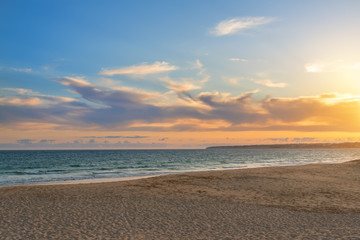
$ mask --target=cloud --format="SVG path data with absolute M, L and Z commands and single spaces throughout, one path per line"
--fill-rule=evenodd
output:
M 317 142 L 321 141 L 317 138 L 309 137 L 304 137 L 302 138 L 291 138 L 293 139 L 287 138 L 268 138 L 264 140 L 266 140 L 275 143 L 309 143 Z
M 32 70 L 31 68 L 11 68 L 11 70 L 19 72 L 29 73 L 33 71 Z
M 127 67 L 120 68 L 114 69 L 105 69 L 100 72 L 101 75 L 111 76 L 116 75 L 136 75 L 134 76 L 145 75 L 154 74 L 164 72 L 173 71 L 178 69 L 178 67 L 170 64 L 164 61 L 162 62 L 154 62 L 154 63 L 150 65 L 146 63 L 139 65 L 135 65 Z
M 219 23 L 217 25 L 212 31 L 213 35 L 219 36 L 230 35 L 245 29 L 253 28 L 257 26 L 266 24 L 272 22 L 273 20 L 272 18 L 260 17 L 240 17 L 238 18 L 234 18 L 222 21 Z
M 33 94 L 34 92 L 32 90 L 20 88 L 2 88 L 2 90 L 11 91 L 16 92 L 20 94 Z
M 305 64 L 305 68 L 306 72 L 316 73 L 317 72 L 322 72 L 324 69 L 324 64 L 320 63 L 307 63 L 309 64 Z
M 248 60 L 247 59 L 237 58 L 229 58 L 229 61 L 236 62 L 247 62 Z
M 0 90 L 4 90 L 13 93 L 9 93 L 3 95 L 5 96 L 1 97 L 0 98 L 0 104 L 7 105 L 16 105 L 23 106 L 27 105 L 29 106 L 52 105 L 62 103 L 73 103 L 75 108 L 77 101 L 74 99 L 66 97 L 61 97 L 46 95 L 41 94 L 28 89 L 18 88 L 2 88 Z
M 0 143 L 0 149 L 5 149 L 7 150 L 12 149 L 16 150 L 17 149 L 132 149 L 147 148 L 151 149 L 155 148 L 162 149 L 167 148 L 169 145 L 164 142 L 134 142 L 134 143 L 127 141 L 114 143 L 107 141 L 96 142 L 93 138 L 88 141 L 84 142 L 80 140 L 76 140 L 67 142 L 53 142 L 53 140 L 44 140 L 46 141 L 40 140 L 40 141 L 33 139 L 20 139 L 13 143 Z
M 268 141 L 278 143 L 276 142 L 285 143 L 289 142 L 289 138 L 266 138 L 268 139 L 264 139 Z
M 263 122 L 265 112 L 255 103 L 253 103 L 252 99 L 252 95 L 258 91 L 252 91 L 250 92 L 246 92 L 238 96 L 234 97 L 229 97 L 228 94 L 222 94 L 218 92 L 208 93 L 202 93 L 197 96 L 197 100 L 210 107 L 206 115 L 210 117 L 210 119 L 224 120 L 234 125 L 244 123 L 256 123 Z
M 189 81 L 185 80 L 181 82 L 177 82 L 172 80 L 168 78 L 164 78 L 163 81 L 167 83 L 167 88 L 173 91 L 168 92 L 170 93 L 176 93 L 177 96 L 183 100 L 189 101 L 193 101 L 193 98 L 191 94 L 190 95 L 190 91 L 194 90 L 201 89 L 201 86 L 199 84 L 195 84 L 193 81 Z
M 0 100 L 0 124 L 4 127 L 11 127 L 25 129 L 60 129 L 130 131 L 208 131 L 214 130 L 231 131 L 261 130 L 278 131 L 286 130 L 307 131 L 360 131 L 360 117 L 358 113 L 360 108 L 360 96 L 332 93 L 313 96 L 290 98 L 277 98 L 271 97 L 261 100 L 254 96 L 258 91 L 252 91 L 233 96 L 229 93 L 211 92 L 201 92 L 200 88 L 190 85 L 167 82 L 173 90 L 173 95 L 182 101 L 176 102 L 169 102 L 165 103 L 149 98 L 149 94 L 153 97 L 151 92 L 137 92 L 130 88 L 110 88 L 98 87 L 82 79 L 70 78 L 61 78 L 56 80 L 78 95 L 77 100 L 71 99 L 64 99 L 60 97 L 39 95 L 40 105 L 29 104 L 25 101 L 20 101 L 15 104 L 8 99 L 28 99 L 36 96 L 28 96 L 28 91 L 12 91 L 19 95 L 13 96 L 4 96 L 5 100 Z M 117 138 L 131 139 L 147 137 L 140 135 L 128 135 L 89 137 L 83 138 L 95 139 L 102 138 L 106 139 Z M 199 92 L 188 92 L 196 88 Z M 185 97 L 189 102 L 181 100 Z
M 277 88 L 283 88 L 287 86 L 287 83 L 283 83 L 281 82 L 277 83 L 272 81 L 268 79 L 252 79 L 252 81 L 258 84 L 263 85 L 268 87 Z
M 107 106 L 124 106 L 133 104 L 136 105 L 138 101 L 146 102 L 148 100 L 154 98 L 154 93 L 136 90 L 132 88 L 124 87 L 118 87 L 111 89 L 106 90 L 102 90 L 89 83 L 82 79 L 65 77 L 63 78 L 56 79 L 56 81 L 64 85 L 69 86 L 73 90 L 79 94 L 88 101 L 99 104 Z
M 307 63 L 304 65 L 305 71 L 311 73 L 332 72 L 337 72 L 350 71 L 359 70 L 360 68 L 360 62 L 346 62 L 342 60 L 334 60 L 330 61 L 318 61 Z
M 177 100 L 182 100 L 182 103 L 193 104 L 197 104 L 195 100 L 194 102 L 193 96 L 191 92 L 194 90 L 198 90 L 202 88 L 204 84 L 208 81 L 210 77 L 206 73 L 202 63 L 198 60 L 197 60 L 194 66 L 194 68 L 200 70 L 197 74 L 198 78 L 188 78 L 172 79 L 168 77 L 165 77 L 161 79 L 162 81 L 166 83 L 166 87 L 171 90 L 164 94 L 169 100 L 168 96 L 175 93 L 177 97 Z
M 316 142 L 317 140 L 317 138 L 307 137 L 303 137 L 305 138 L 294 138 L 290 141 L 297 143 L 301 143 Z
M 240 83 L 238 81 L 240 80 L 237 78 L 229 78 L 228 81 L 231 85 L 237 85 Z
M 64 85 L 68 86 L 72 85 L 75 86 L 73 85 L 80 86 L 91 86 L 91 84 L 89 83 L 81 77 L 66 77 L 56 80 L 60 82 Z
M 40 105 L 42 102 L 40 98 L 36 97 L 29 97 L 25 98 L 0 98 L 0 104 L 18 105 L 22 105 L 35 106 Z
M 43 144 L 47 143 L 45 144 L 51 144 L 55 143 L 56 140 L 48 139 L 42 139 L 38 142 Z
M 23 124 L 23 126 L 17 126 L 25 129 L 28 127 L 33 128 L 41 122 L 43 123 L 43 128 L 45 123 L 54 126 L 66 124 L 68 122 L 73 124 L 77 122 L 76 118 L 85 110 L 88 108 L 87 104 L 71 98 L 46 95 L 44 95 L 25 89 L 4 89 L 10 93 L 5 93 L 3 97 L 0 97 L 0 112 L 2 113 L 0 116 L 0 123 L 7 124 Z
M 360 62 L 357 62 L 344 66 L 346 69 L 352 69 L 356 70 L 360 69 Z
M 194 68 L 198 69 L 202 69 L 203 67 L 203 65 L 199 59 L 197 59 L 194 65 Z
M 359 120 L 360 122 L 360 117 L 357 112 L 360 106 L 360 101 L 359 97 L 350 101 L 340 98 L 336 99 L 332 95 L 330 99 L 320 96 L 313 97 L 285 98 L 273 98 L 262 101 L 262 107 L 268 112 L 267 117 L 279 127 L 273 127 L 273 129 L 292 129 L 312 131 L 338 131 L 355 131 L 360 129 Z
M 21 144 L 31 144 L 37 140 L 33 139 L 20 139 L 16 141 L 18 142 L 16 143 Z
M 104 138 L 120 138 L 135 139 L 148 138 L 148 136 L 107 136 Z
M 104 106 L 96 109 L 89 109 L 82 117 L 83 120 L 90 123 L 96 123 L 105 126 L 125 126 L 133 121 L 142 121 L 151 122 L 157 119 L 176 118 L 184 114 L 192 116 L 198 116 L 198 110 L 185 107 L 165 106 L 162 107 L 146 101 L 149 98 L 147 94 L 137 92 L 127 89 L 106 89 L 102 90 L 95 87 L 82 84 L 67 78 L 68 79 L 57 79 L 61 83 L 65 82 L 71 89 L 81 95 L 81 97 L 91 102 Z
M 129 139 L 135 139 L 148 138 L 148 136 L 84 136 L 81 138 L 100 138 L 115 139 L 124 139 L 122 138 Z

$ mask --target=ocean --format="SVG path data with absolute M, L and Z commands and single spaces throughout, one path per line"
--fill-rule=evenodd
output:
M 44 183 L 51 183 L 82 180 L 97 180 L 113 178 L 119 178 L 138 177 L 165 174 L 216 170 L 293 165 L 300 165 L 312 163 L 336 163 L 360 159 L 360 149 L 201 149 L 199 150 L 35 150 L 13 151 L 0 151 L 0 187 L 5 186 Z

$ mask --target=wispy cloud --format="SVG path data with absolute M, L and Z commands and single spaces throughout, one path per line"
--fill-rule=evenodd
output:
M 135 135 L 137 136 L 84 136 L 81 138 L 99 138 L 114 139 L 135 139 L 148 138 L 148 136 L 141 136 Z
M 199 59 L 197 59 L 194 64 L 194 68 L 198 69 L 202 69 L 203 67 L 203 65 Z
M 64 103 L 69 105 L 67 106 L 73 105 L 73 107 L 80 106 L 75 102 L 78 102 L 74 99 L 66 97 L 62 97 L 46 95 L 41 94 L 28 89 L 16 88 L 0 88 L 0 105 L 14 106 L 27 106 L 31 107 L 48 106 L 52 105 L 53 106 Z
M 318 61 L 307 63 L 304 65 L 305 71 L 311 73 L 332 72 L 350 71 L 355 70 L 359 70 L 360 68 L 360 61 L 356 62 L 346 62 L 342 60 L 334 60 L 332 61 Z
M 325 67 L 323 63 L 320 63 L 317 62 L 313 63 L 309 63 L 304 65 L 306 72 L 316 73 L 317 72 L 323 72 L 324 68 Z
M 27 73 L 32 72 L 32 69 L 30 68 L 11 68 L 11 70 L 19 72 L 23 72 Z
M 62 84 L 67 86 L 71 85 L 84 86 L 90 86 L 90 83 L 89 83 L 81 77 L 66 77 L 56 80 L 62 83 Z
M 239 83 L 239 79 L 237 78 L 229 78 L 228 81 L 231 85 L 238 85 Z
M 35 139 L 20 139 L 16 141 L 18 142 L 16 143 L 21 144 L 30 144 L 36 141 Z
M 140 65 L 135 65 L 127 67 L 118 68 L 112 69 L 104 69 L 99 73 L 102 75 L 110 76 L 117 75 L 146 75 L 177 70 L 178 68 L 177 66 L 171 65 L 167 62 L 162 61 L 164 62 L 154 62 L 153 64 L 149 64 L 145 63 Z
M 193 98 L 191 91 L 201 89 L 206 82 L 210 79 L 210 76 L 207 74 L 203 64 L 200 60 L 196 60 L 192 65 L 191 69 L 194 69 L 198 71 L 195 78 L 175 78 L 165 77 L 160 79 L 166 83 L 166 87 L 170 90 L 164 94 L 169 100 L 169 95 L 176 93 L 177 100 L 183 100 L 189 104 L 194 104 L 196 103 Z
M 216 25 L 216 26 L 212 31 L 213 34 L 217 36 L 221 36 L 233 34 L 242 30 L 252 28 L 272 22 L 274 20 L 273 18 L 259 17 L 237 17 L 239 18 L 234 18 L 222 21 Z
M 42 102 L 40 98 L 36 97 L 28 97 L 26 98 L 0 98 L 0 104 L 16 105 L 39 106 Z
M 187 81 L 185 80 L 181 82 L 176 82 L 168 78 L 163 80 L 167 83 L 167 88 L 175 91 L 176 92 L 181 92 L 179 93 L 187 92 L 193 90 L 200 89 L 201 87 L 201 86 L 190 81 Z
M 119 149 L 156 148 L 165 148 L 169 146 L 164 139 L 164 141 L 154 139 L 150 139 L 145 142 L 140 142 L 138 141 L 134 142 L 130 142 L 126 140 L 122 141 L 112 142 L 106 140 L 104 141 L 97 141 L 94 139 L 89 139 L 88 141 L 76 140 L 64 142 L 61 142 L 53 140 L 43 139 L 39 140 L 35 139 L 19 139 L 14 143 L 0 143 L 0 149 L 62 149 L 92 149 L 96 148 L 107 149 Z
M 50 139 L 41 139 L 39 142 L 39 143 L 43 143 L 52 144 L 56 142 L 56 140 Z
M 247 59 L 239 58 L 229 58 L 229 61 L 236 62 L 247 62 L 248 60 Z
M 273 82 L 272 80 L 266 79 L 252 79 L 252 81 L 258 84 L 273 88 L 283 88 L 287 86 L 287 83 L 279 82 Z
M 350 64 L 346 66 L 344 67 L 348 69 L 353 69 L 357 70 L 360 69 L 360 61 L 358 62 L 356 62 L 352 64 Z
M 33 94 L 34 92 L 32 90 L 20 88 L 2 88 L 2 90 L 11 91 L 16 92 L 20 94 Z
M 17 105 L 27 105 L 31 106 L 48 105 L 52 105 L 62 103 L 68 103 L 75 102 L 76 100 L 66 97 L 60 97 L 40 94 L 29 89 L 17 88 L 0 88 L 0 92 L 6 91 L 10 92 L 10 94 L 6 93 L 3 97 L 0 97 L 0 104 Z M 15 93 L 17 94 L 12 94 Z
M 286 137 L 288 138 L 268 138 L 264 140 L 269 141 L 272 143 L 310 143 L 319 142 L 321 141 L 317 138 L 310 137 L 296 138 L 290 138 Z

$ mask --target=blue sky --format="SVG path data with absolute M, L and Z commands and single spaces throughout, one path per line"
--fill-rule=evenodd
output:
M 165 133 L 158 137 L 155 132 L 170 131 L 177 133 L 198 129 L 209 131 L 270 131 L 269 137 L 278 134 L 275 130 L 304 132 L 323 131 L 348 132 L 348 128 L 339 127 L 344 123 L 332 116 L 324 120 L 315 113 L 308 115 L 302 107 L 298 108 L 299 117 L 290 120 L 279 110 L 280 104 L 271 108 L 264 102 L 295 101 L 303 103 L 306 98 L 321 104 L 320 111 L 331 112 L 329 102 L 358 104 L 360 68 L 360 32 L 359 1 L 141 1 L 21 1 L 13 0 L 0 2 L 0 95 L 2 111 L 1 123 L 8 134 L 0 141 L 4 143 L 15 142 L 25 130 L 30 140 L 33 133 L 23 125 L 32 123 L 52 125 L 51 130 L 66 129 L 70 131 L 68 141 L 74 141 L 88 131 L 97 131 L 98 136 L 107 134 L 110 129 L 135 135 L 139 128 L 144 129 L 154 138 L 163 139 L 167 138 Z M 124 101 L 122 108 L 127 116 L 120 116 L 117 101 Z M 100 110 L 106 117 L 115 120 L 110 123 L 98 116 Z M 346 105 L 346 109 L 336 110 L 348 112 L 357 109 Z M 72 126 L 81 126 L 83 132 L 74 132 Z M 37 138 L 47 138 L 44 126 L 42 136 Z M 351 123 L 351 128 L 357 131 L 358 126 Z M 260 116 L 266 115 L 266 121 L 260 121 Z M 354 113 L 347 118 L 358 119 Z M 152 116 L 157 110 L 160 117 Z M 234 103 L 244 101 L 240 107 Z M 70 110 L 70 105 L 80 108 Z M 213 140 L 223 144 L 225 140 Z M 174 142 L 169 147 L 179 146 Z

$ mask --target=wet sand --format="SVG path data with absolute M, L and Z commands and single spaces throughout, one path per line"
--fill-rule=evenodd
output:
M 315 164 L 300 166 L 247 169 L 178 174 L 129 181 L 83 184 L 28 186 L 21 186 L 0 188 L 0 239 L 319 239 L 360 239 L 360 160 L 337 164 Z

